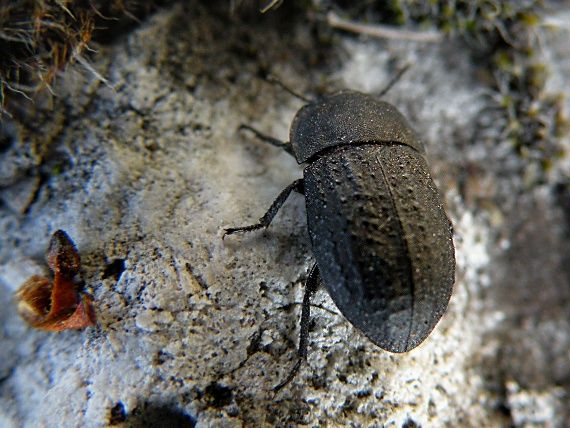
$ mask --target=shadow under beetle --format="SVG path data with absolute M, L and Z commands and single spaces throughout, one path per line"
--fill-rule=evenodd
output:
M 374 343 L 384 350 L 397 353 L 410 351 L 424 341 L 446 310 L 454 282 L 455 258 L 451 224 L 444 210 L 442 199 L 429 173 L 423 145 L 404 117 L 392 105 L 367 94 L 351 91 L 342 91 L 308 103 L 297 112 L 290 130 L 290 143 L 285 143 L 267 136 L 248 126 L 242 125 L 264 141 L 282 148 L 295 157 L 299 164 L 306 164 L 302 177 L 285 188 L 257 224 L 226 229 L 224 235 L 266 228 L 293 190 L 305 195 L 308 229 L 316 262 L 311 269 L 307 280 L 302 309 L 298 360 L 288 377 L 273 389 L 278 391 L 293 379 L 307 353 L 310 300 L 321 279 L 341 313 Z

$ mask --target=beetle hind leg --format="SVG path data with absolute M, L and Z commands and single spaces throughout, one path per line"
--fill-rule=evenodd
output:
M 297 179 L 283 190 L 278 196 L 264 215 L 259 219 L 258 223 L 251 225 L 224 229 L 224 236 L 240 232 L 246 232 L 268 227 L 275 216 L 293 190 L 297 191 L 299 193 L 304 194 L 304 184 L 303 179 Z
M 310 302 L 312 297 L 318 288 L 320 281 L 320 276 L 317 264 L 315 263 L 311 269 L 308 276 L 305 287 L 305 291 L 303 299 L 302 308 L 300 327 L 300 335 L 298 351 L 297 350 L 298 357 L 297 361 L 286 378 L 272 389 L 275 394 L 288 385 L 295 377 L 299 371 L 302 363 L 307 357 L 309 331 L 310 317 Z

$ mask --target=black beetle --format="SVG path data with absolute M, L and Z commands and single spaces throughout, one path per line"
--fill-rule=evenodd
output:
M 428 170 L 423 144 L 403 116 L 394 106 L 366 94 L 352 91 L 342 91 L 308 103 L 298 111 L 291 126 L 289 143 L 284 143 L 267 136 L 248 126 L 242 125 L 264 141 L 283 148 L 295 157 L 299 164 L 306 163 L 303 179 L 297 180 L 282 191 L 265 215 L 255 225 L 225 229 L 225 235 L 267 227 L 293 189 L 305 195 L 308 229 L 316 262 L 309 273 L 302 309 L 299 360 L 286 380 L 274 388 L 278 390 L 292 380 L 306 356 L 310 300 L 321 278 L 338 309 L 358 329 L 383 350 L 398 353 L 410 351 L 424 341 L 446 310 L 454 282 L 455 260 L 451 223 L 445 213 L 442 200 Z

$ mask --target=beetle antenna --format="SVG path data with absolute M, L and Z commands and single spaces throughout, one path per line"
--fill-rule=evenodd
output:
M 283 0 L 271 0 L 267 2 L 266 3 L 266 4 L 261 7 L 260 10 L 261 13 L 265 13 L 270 10 L 272 9 L 276 9 L 277 8 L 282 4 Z
M 276 84 L 277 85 L 290 94 L 299 99 L 307 103 L 309 103 L 313 100 L 311 100 L 295 91 L 286 85 L 276 77 L 270 74 L 266 78 L 266 80 L 270 83 Z
M 241 124 L 238 130 L 244 130 L 242 129 L 248 130 L 254 134 L 258 138 L 263 141 L 272 145 L 283 149 L 292 156 L 295 157 L 295 155 L 292 150 L 291 144 L 287 142 L 283 142 L 275 138 L 269 136 L 262 133 L 256 129 L 250 126 L 245 124 Z
M 401 78 L 406 71 L 411 67 L 411 63 L 407 63 L 396 72 L 396 73 L 384 88 L 377 93 L 374 95 L 379 98 L 385 95 Z

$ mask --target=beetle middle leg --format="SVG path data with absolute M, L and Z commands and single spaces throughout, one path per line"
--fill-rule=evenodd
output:
M 307 356 L 310 318 L 310 300 L 318 288 L 320 281 L 320 277 L 317 264 L 315 263 L 311 269 L 308 276 L 305 287 L 305 291 L 303 299 L 302 308 L 299 345 L 297 353 L 299 358 L 287 377 L 272 389 L 275 394 L 291 382 L 297 374 L 303 361 Z
M 230 228 L 224 229 L 224 237 L 238 232 L 246 232 L 268 227 L 275 216 L 293 190 L 297 191 L 299 193 L 304 194 L 304 184 L 303 179 L 297 179 L 283 190 L 272 204 L 267 212 L 259 219 L 258 223 L 251 225 L 240 227 Z

